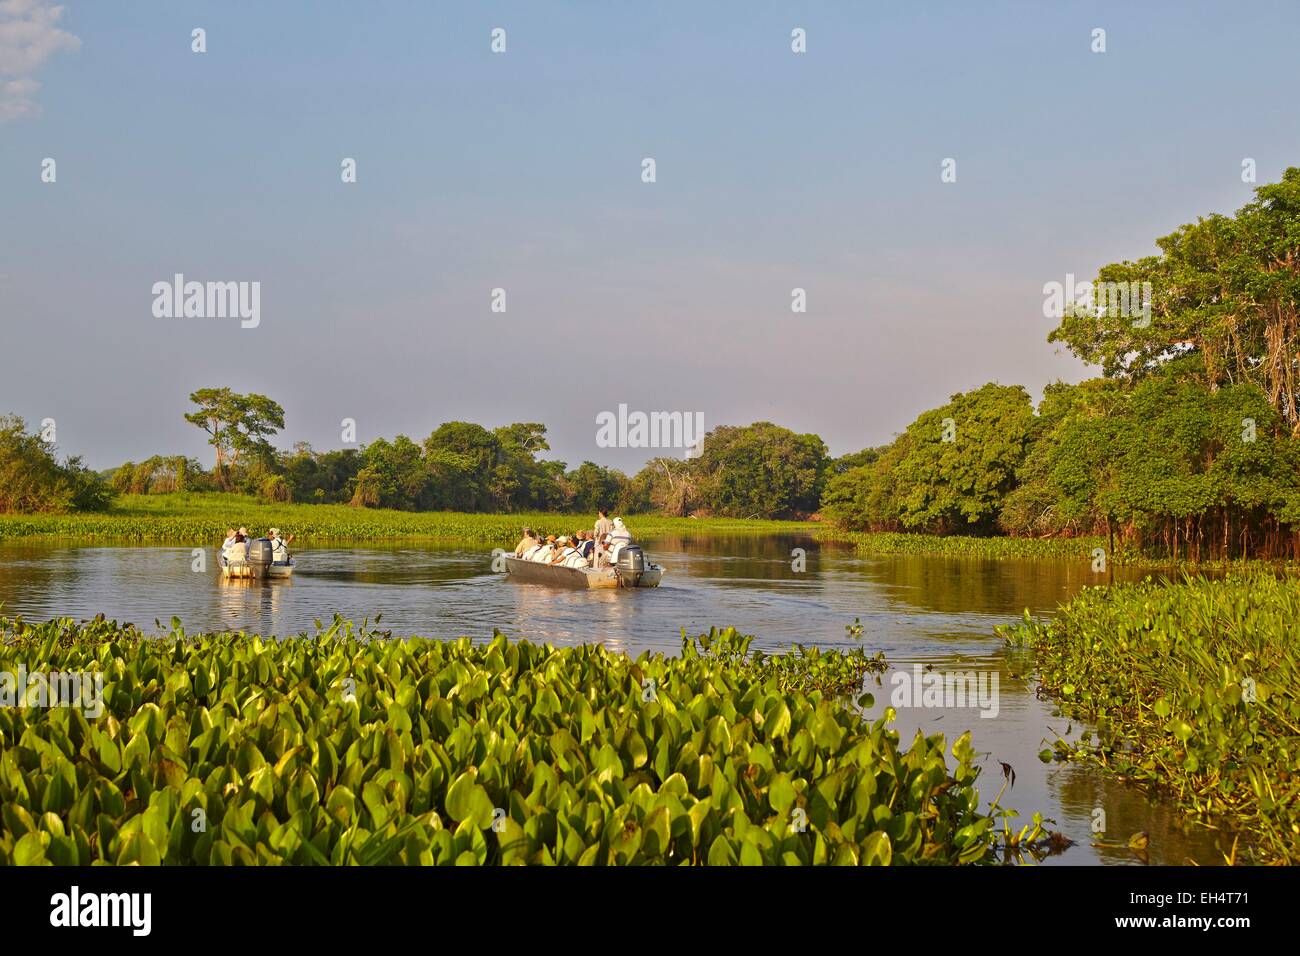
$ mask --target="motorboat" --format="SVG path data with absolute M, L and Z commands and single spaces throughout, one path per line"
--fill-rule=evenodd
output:
M 273 557 L 273 547 L 270 538 L 257 538 L 247 540 L 245 558 L 231 560 L 223 550 L 219 560 L 222 576 L 226 578 L 273 579 L 283 579 L 291 577 L 295 565 L 292 558 L 284 562 L 274 562 Z
M 576 568 L 531 561 L 511 555 L 505 556 L 506 575 L 523 582 L 582 588 L 653 588 L 659 585 L 665 572 L 662 566 L 650 564 L 639 546 L 629 544 L 619 550 L 615 564 L 596 568 Z

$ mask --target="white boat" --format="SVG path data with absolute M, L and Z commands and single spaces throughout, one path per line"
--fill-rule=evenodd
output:
M 229 560 L 224 551 L 220 553 L 219 564 L 223 578 L 268 579 L 283 579 L 291 577 L 294 567 L 292 558 L 285 562 L 275 562 L 271 560 L 272 549 L 270 539 L 258 538 L 247 541 L 246 556 L 244 560 Z

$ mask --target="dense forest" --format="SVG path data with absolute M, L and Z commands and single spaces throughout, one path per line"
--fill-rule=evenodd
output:
M 101 509 L 112 495 L 214 490 L 245 492 L 271 501 L 326 502 L 410 510 L 510 511 L 618 511 L 775 518 L 821 514 L 845 529 L 1040 536 L 1111 535 L 1129 546 L 1189 558 L 1300 555 L 1300 171 L 1292 168 L 1233 216 L 1206 216 L 1158 240 L 1159 255 L 1103 266 L 1096 287 L 1150 288 L 1149 308 L 1136 316 L 1126 298 L 1105 295 L 1086 307 L 1066 307 L 1049 338 L 1103 371 L 1098 379 L 1048 386 L 1036 408 L 1025 388 L 989 383 L 923 413 L 888 445 L 832 459 L 822 439 L 765 422 L 713 429 L 695 458 L 654 458 L 633 477 L 588 461 L 575 468 L 541 456 L 549 450 L 545 425 L 521 422 L 493 429 L 469 422 L 444 422 L 420 442 L 402 435 L 343 450 L 317 451 L 303 443 L 277 450 L 270 439 L 284 428 L 284 410 L 271 398 L 216 389 L 196 390 L 187 419 L 206 433 L 217 454 L 210 470 L 191 458 L 162 456 L 124 464 L 98 479 L 75 459 L 59 464 L 51 446 L 13 417 L 0 419 L 0 511 Z
M 1097 307 L 1066 309 L 1050 338 L 1104 371 L 1099 379 L 1049 386 L 1036 411 L 1023 388 L 992 385 L 953 397 L 947 405 L 923 414 L 876 457 L 829 480 L 823 504 L 825 514 L 846 526 L 865 529 L 1033 535 L 1111 533 L 1133 546 L 1194 559 L 1252 555 L 1300 557 L 1300 414 L 1300 169 L 1290 168 L 1279 183 L 1260 186 L 1254 200 L 1234 216 L 1206 216 L 1157 241 L 1160 255 L 1103 266 L 1098 283 L 1150 283 L 1150 313 L 1137 317 L 1109 297 Z

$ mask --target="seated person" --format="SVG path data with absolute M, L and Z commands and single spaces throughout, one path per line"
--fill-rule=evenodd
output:
M 585 566 L 585 561 L 576 549 L 572 546 L 573 542 L 567 537 L 559 538 L 557 553 L 551 563 L 566 567 L 574 567 Z M 579 561 L 583 562 L 582 565 L 575 564 Z
M 525 557 L 525 553 L 532 548 L 536 547 L 540 543 L 533 529 L 529 528 L 525 528 L 523 532 L 523 538 L 517 545 L 514 551 L 516 557 Z
M 547 563 L 552 564 L 560 564 L 566 558 L 567 554 L 571 549 L 569 546 L 569 538 L 566 536 L 560 536 L 555 542 L 555 546 L 552 553 L 548 559 Z
M 223 554 L 228 564 L 242 563 L 246 563 L 247 557 L 247 541 L 242 528 L 241 531 L 236 533 L 233 541 L 228 548 L 224 550 Z
M 534 553 L 530 560 L 541 563 L 550 563 L 556 549 L 556 540 L 554 535 L 549 535 L 546 539 Z
M 632 536 L 620 517 L 613 518 L 614 530 L 609 537 L 611 550 L 609 559 L 611 564 L 617 564 L 618 555 L 622 548 L 632 543 Z
M 579 569 L 589 567 L 590 562 L 583 556 L 580 550 L 571 547 L 563 561 L 564 566 Z
M 288 539 L 282 537 L 279 528 L 270 528 L 268 534 L 272 550 L 272 560 L 274 564 L 285 565 L 291 563 L 287 544 L 295 537 L 291 534 Z

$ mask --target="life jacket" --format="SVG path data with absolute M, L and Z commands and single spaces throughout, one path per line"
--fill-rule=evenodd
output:
M 288 559 L 288 550 L 286 545 L 281 538 L 277 537 L 272 540 L 272 559 L 274 563 L 285 563 Z

